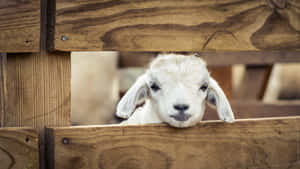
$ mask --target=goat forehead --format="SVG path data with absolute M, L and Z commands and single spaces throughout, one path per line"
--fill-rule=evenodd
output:
M 191 87 L 196 85 L 200 85 L 203 83 L 208 81 L 208 76 L 209 78 L 208 72 L 197 71 L 189 72 L 177 72 L 161 70 L 156 70 L 152 72 L 151 71 L 151 76 L 154 81 L 158 81 L 160 84 L 169 86 L 170 87 L 174 87 L 178 85 L 183 85 L 187 87 Z
M 197 57 L 193 56 L 187 56 L 175 54 L 164 54 L 166 55 L 161 55 L 157 58 L 151 63 L 149 72 L 150 72 L 152 78 L 159 81 L 160 83 L 167 84 L 186 83 L 186 84 L 190 83 L 191 85 L 204 82 L 204 81 L 208 79 L 209 75 L 208 71 L 206 67 L 206 63 L 201 59 Z
M 154 79 L 158 79 L 161 83 L 166 82 L 188 82 L 192 83 L 193 82 L 197 83 L 201 83 L 201 81 L 205 81 L 209 76 L 209 74 L 207 70 L 203 65 L 199 65 L 195 66 L 195 65 L 188 66 L 186 65 L 170 64 L 163 67 L 158 68 L 160 69 L 150 69 L 151 74 Z

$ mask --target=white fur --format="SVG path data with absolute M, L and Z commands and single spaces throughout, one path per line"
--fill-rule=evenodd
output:
M 234 122 L 234 116 L 229 103 L 224 93 L 215 80 L 210 76 L 205 63 L 201 58 L 194 56 L 196 55 L 187 56 L 176 54 L 160 54 L 151 64 L 147 72 L 137 79 L 135 83 L 128 91 L 118 104 L 116 115 L 127 120 L 121 124 L 137 124 L 160 123 L 164 122 L 175 127 L 187 127 L 195 125 L 202 120 L 205 110 L 205 100 L 216 105 L 218 114 L 220 119 L 226 122 Z M 180 114 L 178 110 L 174 108 L 174 105 L 181 105 L 184 104 L 190 107 L 182 114 L 189 115 L 189 119 L 179 120 L 173 117 Z M 142 107 L 135 110 L 137 104 L 141 99 L 145 99 L 145 105 Z M 160 89 L 157 91 L 150 89 L 154 82 Z M 204 91 L 200 89 L 204 84 L 208 84 L 208 88 Z

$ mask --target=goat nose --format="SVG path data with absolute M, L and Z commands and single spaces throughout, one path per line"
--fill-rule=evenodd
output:
M 177 104 L 173 106 L 174 108 L 175 109 L 181 112 L 185 111 L 190 107 L 188 105 L 184 104 Z

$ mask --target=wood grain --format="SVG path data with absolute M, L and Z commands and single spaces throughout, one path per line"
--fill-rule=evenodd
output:
M 20 52 L 38 52 L 40 47 L 40 0 L 1 0 L 0 5 L 0 52 L 6 53 L 13 52 L 13 53 Z
M 287 118 L 269 119 L 240 120 L 231 124 L 220 122 L 203 122 L 194 127 L 186 129 L 178 129 L 169 127 L 165 125 L 130 126 L 96 127 L 83 127 L 51 128 L 47 130 L 51 136 L 52 154 L 50 159 L 53 169 L 81 169 L 85 168 L 94 169 L 146 169 L 150 168 L 161 169 L 178 169 L 183 168 L 187 169 L 206 168 L 222 169 L 227 168 L 243 168 L 254 169 L 258 168 L 279 169 L 298 169 L 300 166 L 300 128 L 299 117 L 291 117 Z
M 213 66 L 225 66 L 237 64 L 243 64 L 262 65 L 278 63 L 285 63 L 300 62 L 300 51 L 216 51 L 214 52 L 197 52 L 201 58 L 202 58 L 206 61 L 208 65 Z M 146 66 L 157 56 L 158 52 L 120 52 L 119 67 L 123 68 L 126 67 L 142 67 Z
M 293 102 L 291 101 L 280 101 L 268 103 L 264 103 L 260 101 L 250 100 L 245 101 L 239 100 L 230 100 L 230 103 L 236 119 L 243 119 L 256 118 L 277 117 L 296 116 L 300 116 L 300 102 L 298 101 Z M 212 107 L 207 106 L 206 108 L 207 108 L 203 118 L 203 120 L 219 120 L 216 110 L 211 108 Z
M 37 131 L 27 128 L 0 128 L 0 159 L 1 169 L 39 169 L 39 155 L 38 150 L 39 152 L 38 143 L 38 136 Z
M 182 1 L 176 0 L 166 0 L 162 1 L 152 0 L 145 1 L 137 0 L 95 0 L 93 1 L 81 0 L 72 1 L 68 0 L 56 0 L 56 19 L 53 38 L 54 40 L 53 48 L 57 50 L 70 51 L 103 50 L 138 51 L 180 51 L 239 50 L 299 50 L 300 46 L 300 26 L 299 1 L 295 0 L 284 0 L 285 5 L 274 5 L 278 2 L 274 0 L 227 0 L 223 1 L 213 0 L 201 0 L 203 1 L 191 0 Z
M 8 58 L 7 83 L 8 97 L 6 122 L 6 126 L 12 126 L 17 127 L 22 126 L 38 128 L 42 128 L 45 126 L 65 126 L 70 124 L 70 91 L 71 93 L 70 84 L 71 75 L 70 70 L 70 53 L 61 53 L 63 52 L 49 53 L 44 51 L 40 53 L 24 54 L 8 54 Z

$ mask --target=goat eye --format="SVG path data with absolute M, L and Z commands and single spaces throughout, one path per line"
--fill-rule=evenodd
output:
M 203 84 L 200 88 L 200 90 L 205 91 L 206 91 L 207 87 L 208 89 L 208 84 L 204 83 L 206 84 Z
M 155 92 L 161 89 L 160 88 L 156 83 L 152 83 L 154 84 L 151 84 L 150 88 Z

